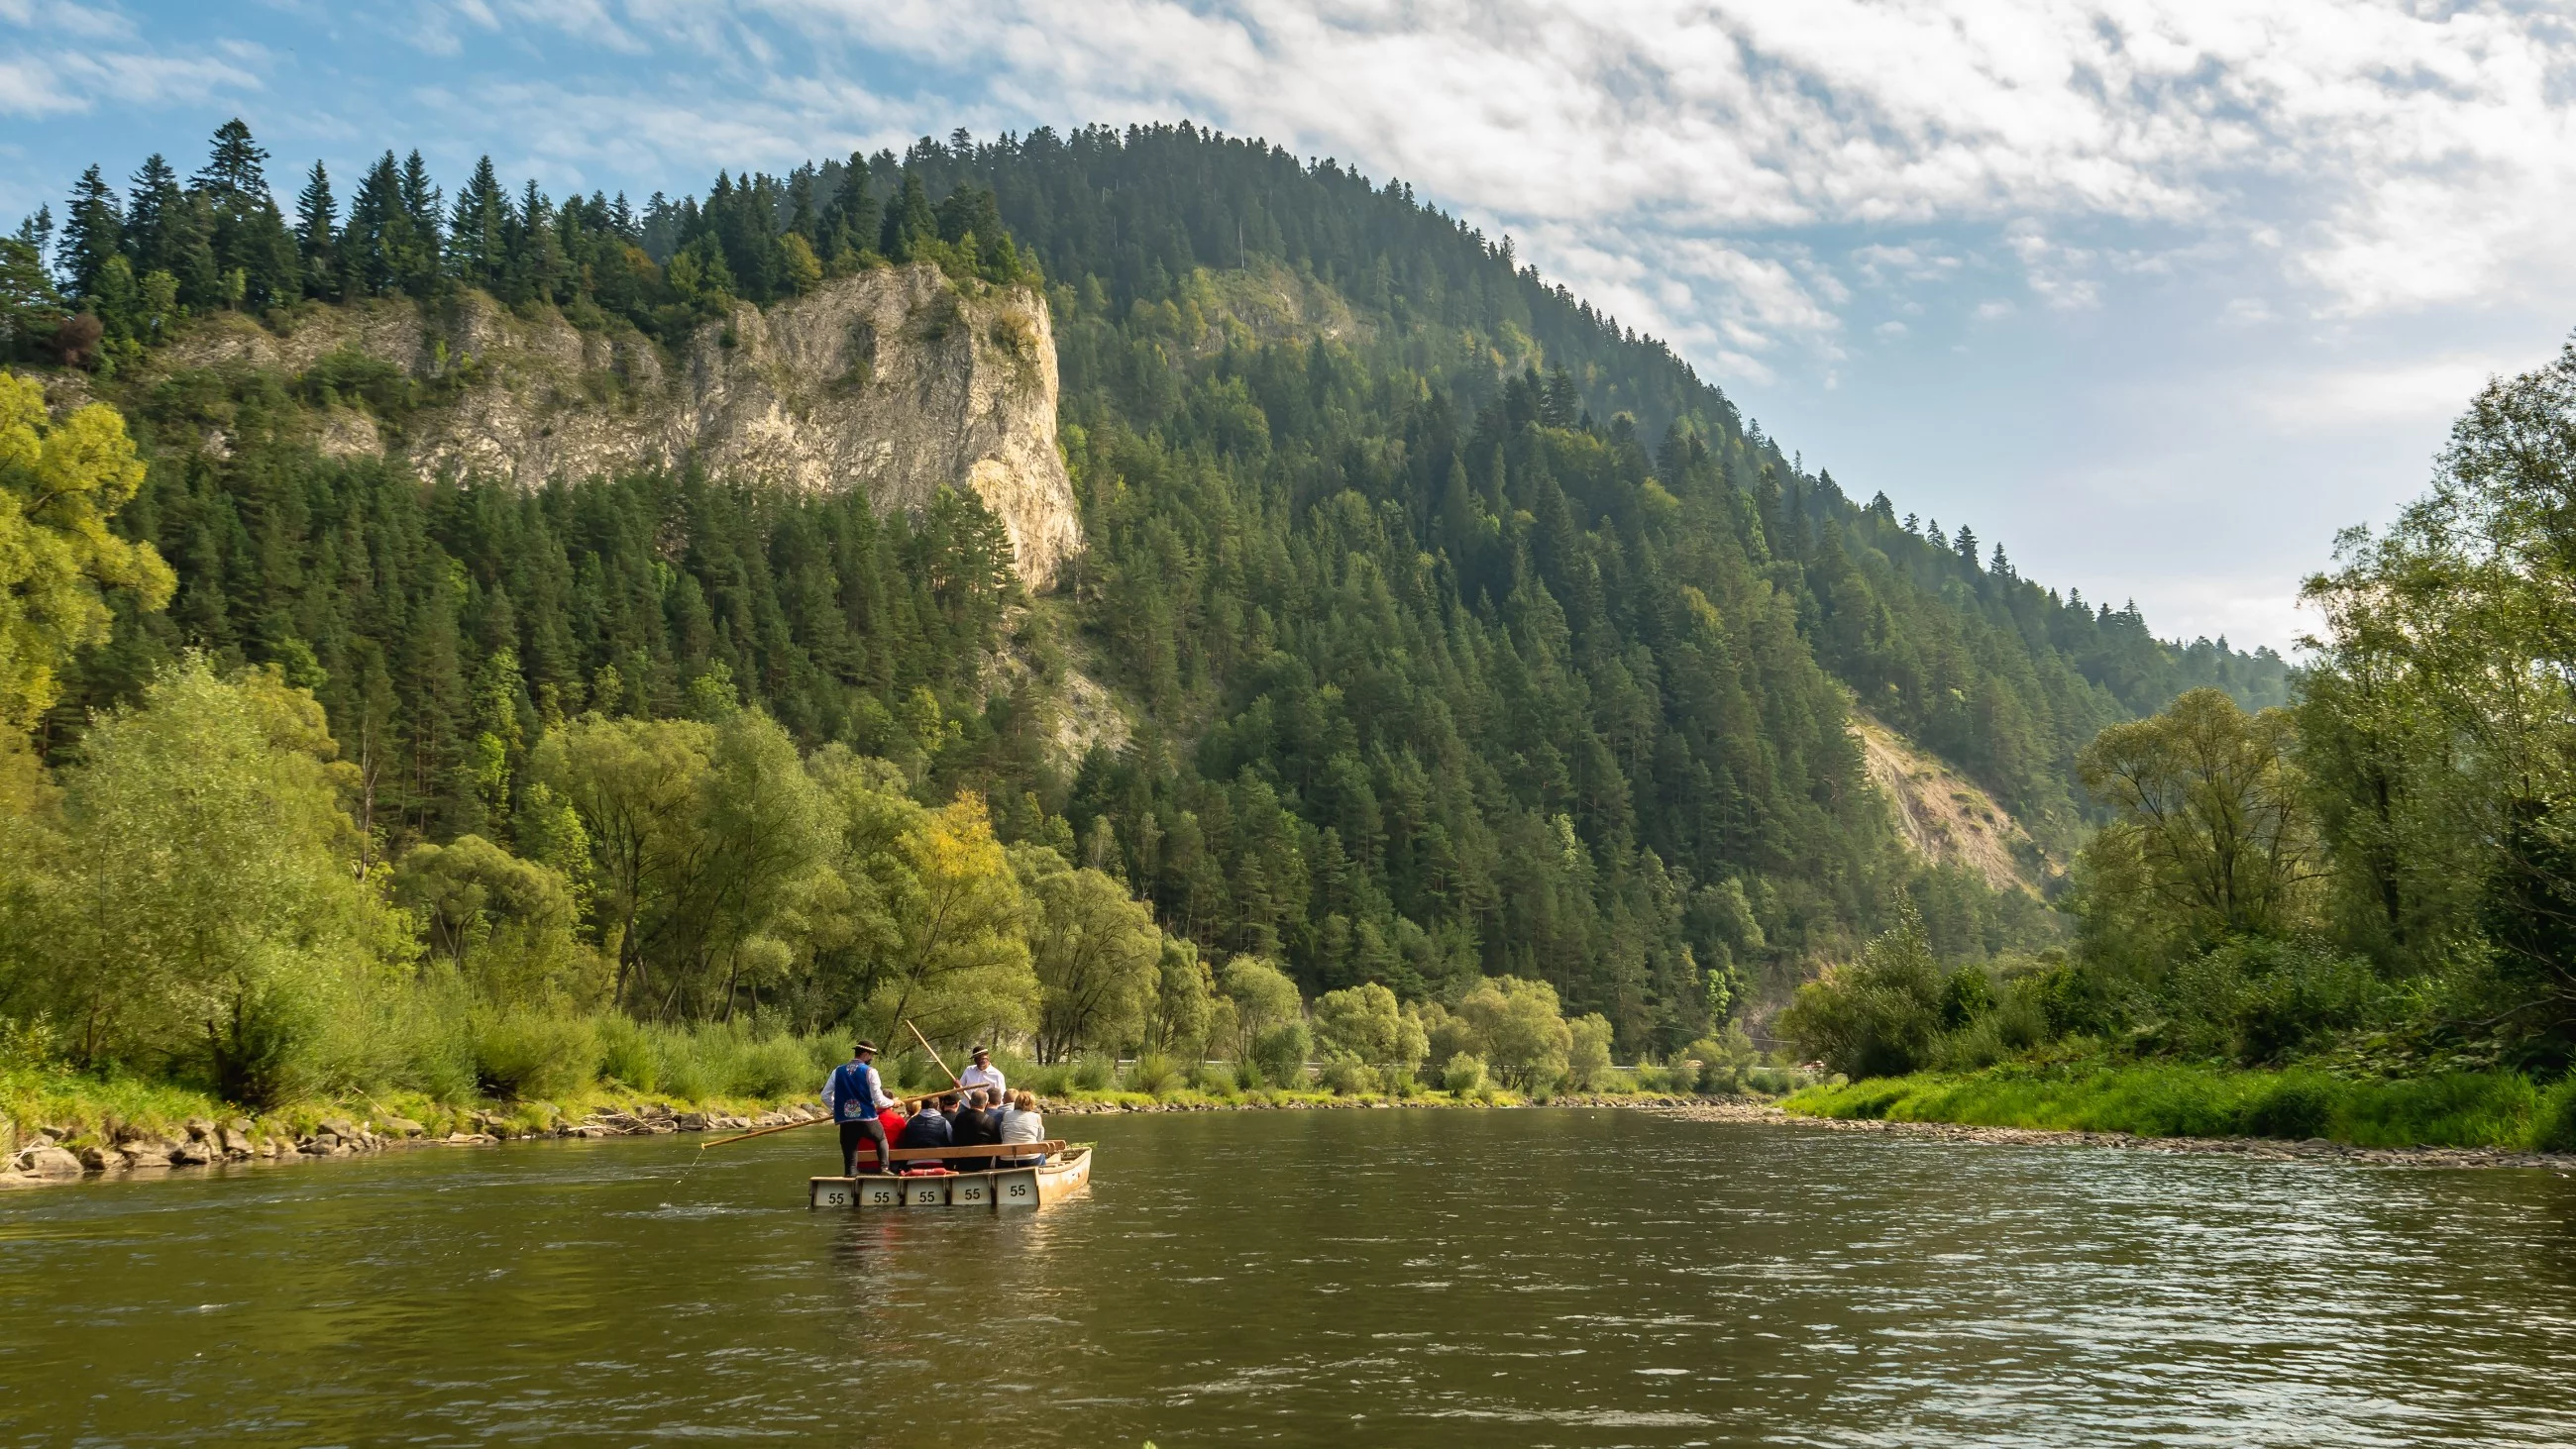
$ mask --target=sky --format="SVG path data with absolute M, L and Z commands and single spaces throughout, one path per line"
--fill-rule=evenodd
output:
M 2003 543 L 2024 576 L 2143 607 L 2158 634 L 2291 648 L 2308 622 L 2295 596 L 2345 526 L 2383 524 L 2428 482 L 2451 420 L 2489 377 L 2536 367 L 2576 328 L 2576 12 L 2560 4 L 2249 0 L 1787 0 L 1691 2 L 1060 0 L 529 0 L 243 0 L 223 5 L 0 0 L 0 220 L 60 199 L 88 162 L 119 178 L 155 149 L 191 171 L 215 125 L 239 114 L 268 148 L 280 192 L 317 156 L 344 178 L 385 147 L 420 148 L 451 187 L 480 155 L 553 191 L 701 192 L 718 168 L 767 170 L 941 134 L 1188 119 L 1407 182 L 1639 330 L 1665 337 L 1769 432 L 1847 489 Z

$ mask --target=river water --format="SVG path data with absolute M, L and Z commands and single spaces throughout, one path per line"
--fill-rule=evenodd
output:
M 568 1142 L 440 1151 L 0 1195 L 0 1443 L 625 1444 L 676 1438 L 967 1445 L 1438 1444 L 1446 1445 L 2569 1444 L 2576 1434 L 2576 1182 L 2547 1171 L 2417 1172 L 2078 1149 L 1972 1146 L 1583 1110 L 1195 1114 L 1061 1120 L 1101 1145 L 1090 1193 L 1038 1214 L 809 1212 L 802 1186 L 832 1153 L 820 1134 L 785 1134 L 699 1157 L 696 1138 Z

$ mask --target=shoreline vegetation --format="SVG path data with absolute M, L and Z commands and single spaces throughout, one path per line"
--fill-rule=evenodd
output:
M 22 1072 L 0 1075 L 0 1187 L 37 1185 L 164 1169 L 347 1156 L 400 1148 L 491 1145 L 512 1140 L 613 1137 L 732 1131 L 819 1121 L 823 1110 L 810 1095 L 675 1097 L 632 1091 L 611 1080 L 555 1100 L 451 1105 L 410 1092 L 346 1103 L 312 1102 L 253 1116 L 211 1095 L 139 1080 L 99 1081 L 56 1072 L 47 1082 Z M 1337 1091 L 1319 1081 L 1290 1086 L 1175 1086 L 1151 1066 L 1128 1062 L 1122 1071 L 1088 1063 L 1020 1070 L 1020 1078 L 1041 1084 L 1041 1111 L 1058 1117 L 1163 1112 L 1549 1106 L 1683 1107 L 1713 1099 L 1661 1084 L 1656 1068 L 1610 1068 L 1590 1091 L 1518 1093 L 1482 1078 L 1459 1091 L 1410 1083 L 1402 1089 Z M 1093 1089 L 1075 1081 L 1086 1067 L 1102 1073 L 1106 1084 Z M 1137 1077 L 1160 1082 L 1157 1091 L 1133 1086 Z M 1203 1064 L 1230 1075 L 1232 1063 Z M 906 1093 L 937 1085 L 913 1082 Z
M 2109 1134 L 2156 1141 L 2287 1142 L 2373 1151 L 2475 1150 L 2527 1155 L 2576 1153 L 2576 1077 L 2545 1084 L 2521 1073 L 2500 1070 L 2454 1071 L 2409 1078 L 2340 1076 L 2317 1069 L 2249 1070 L 2157 1062 L 2132 1064 L 2010 1065 L 1964 1073 L 1929 1072 L 1809 1086 L 1780 1101 L 1782 1114 L 1829 1124 L 1880 1123 L 2064 1134 Z

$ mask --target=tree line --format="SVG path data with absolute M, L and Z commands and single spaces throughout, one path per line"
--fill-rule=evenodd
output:
M 1853 1075 L 1985 1064 L 2013 1055 L 2101 1052 L 2269 1068 L 2303 1062 L 2346 1073 L 2409 1075 L 2502 1068 L 2554 1079 L 2576 1062 L 2576 834 L 2568 648 L 2569 544 L 2566 479 L 2576 475 L 2576 344 L 2540 368 L 2490 383 L 2455 424 L 2431 489 L 2383 532 L 2345 531 L 2333 567 L 2307 581 L 2303 596 L 2324 620 L 2288 705 L 2250 711 L 2217 689 L 2191 690 L 2154 717 L 2106 727 L 2081 754 L 2081 783 L 2111 817 L 2082 853 L 2070 902 L 2080 930 L 2072 953 L 2000 974 L 1938 963 L 1912 922 L 1800 996 L 1783 1027 Z
M 473 478 L 422 487 L 394 464 L 320 456 L 312 420 L 323 407 L 362 408 L 393 427 L 443 396 L 393 365 L 338 353 L 297 374 L 159 365 L 148 329 L 86 360 L 133 417 L 148 466 L 105 534 L 167 560 L 169 607 L 137 588 L 105 595 L 113 629 L 66 652 L 56 699 L 28 714 L 45 760 L 76 768 L 94 717 L 135 709 L 196 650 L 219 682 L 264 668 L 323 707 L 351 787 L 357 858 L 371 870 L 547 868 L 560 877 L 572 943 L 527 948 L 639 1013 L 857 1010 L 867 992 L 809 993 L 813 940 L 756 927 L 740 893 L 606 894 L 558 851 L 574 742 L 595 718 L 643 760 L 703 760 L 755 719 L 802 762 L 847 757 L 931 818 L 972 794 L 997 850 L 1042 847 L 1113 886 L 1201 958 L 1276 961 L 1308 997 L 1372 986 L 1450 1012 L 1496 977 L 1538 983 L 1633 1053 L 1683 1052 L 1762 992 L 1910 907 L 1953 959 L 2039 948 L 2060 930 L 2035 898 L 1912 861 L 1889 833 L 1845 729 L 1852 700 L 1952 755 L 2061 847 L 2092 808 L 2067 783 L 2082 740 L 2199 682 L 2277 700 L 2278 657 L 2156 641 L 2140 618 L 2021 580 L 2003 554 L 1809 473 L 1679 362 L 1400 188 L 1191 127 L 952 141 L 717 184 L 703 201 L 551 203 L 478 172 L 448 207 L 421 165 L 383 160 L 411 261 L 388 263 L 374 201 L 334 223 L 331 271 L 201 267 L 171 277 L 173 316 L 481 289 L 588 324 L 669 334 L 679 279 L 724 275 L 726 299 L 773 301 L 850 266 L 932 260 L 961 283 L 1047 278 L 1065 384 L 1063 435 L 1091 546 L 1054 600 L 1021 598 L 998 527 L 963 494 L 910 518 L 688 473 L 583 480 L 525 494 Z M 1129 745 L 1067 760 L 1050 748 L 1073 665 L 1096 669 L 1136 715 Z M 1304 277 L 1364 326 L 1282 328 L 1246 286 Z M 224 215 L 214 175 L 256 175 L 257 147 L 227 126 L 190 215 Z M 73 317 L 105 315 L 72 250 L 68 227 L 46 281 Z M 586 236 L 633 248 L 661 289 L 626 301 Z M 154 256 L 134 218 L 141 183 L 86 214 L 113 212 L 125 271 Z M 1006 647 L 1034 667 L 998 675 L 983 666 Z M 480 927 L 432 925 L 451 948 Z

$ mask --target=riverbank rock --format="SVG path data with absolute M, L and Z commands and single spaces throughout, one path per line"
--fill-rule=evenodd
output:
M 172 1166 L 173 1144 L 155 1139 L 141 1138 L 124 1143 L 121 1150 L 126 1166 L 130 1169 L 165 1169 Z
M 384 1125 L 387 1131 L 407 1139 L 420 1137 L 426 1134 L 427 1129 L 424 1125 L 410 1119 L 396 1116 L 388 1118 Z
M 21 1170 L 42 1179 L 77 1178 L 87 1170 L 80 1158 L 72 1152 L 49 1143 L 33 1147 L 20 1154 Z

